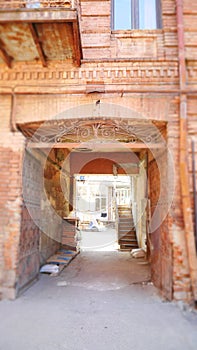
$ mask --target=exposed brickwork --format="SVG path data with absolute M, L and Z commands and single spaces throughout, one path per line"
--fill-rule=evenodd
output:
M 63 245 L 73 249 L 77 249 L 77 222 L 74 220 L 72 219 L 68 219 L 70 220 L 64 220 L 63 225 L 62 242 Z
M 0 268 L 0 276 L 1 284 L 0 291 L 3 297 L 7 295 L 8 297 L 13 298 L 15 297 L 15 291 L 14 287 L 15 285 L 18 255 L 18 251 L 19 237 L 21 216 L 21 190 L 20 169 L 22 165 L 21 160 L 21 154 L 18 152 L 14 152 L 12 149 L 0 147 L 0 151 L 1 155 L 0 159 L 1 173 L 1 178 L 0 189 L 1 193 L 0 204 L 1 229 L 0 238 L 1 261 Z
M 180 98 L 177 27 L 176 0 L 162 0 L 162 30 L 153 30 L 111 31 L 111 4 L 109 0 L 82 0 L 74 3 L 78 8 L 83 55 L 83 59 L 80 67 L 74 66 L 72 62 L 56 61 L 50 63 L 45 69 L 38 62 L 16 62 L 9 70 L 0 60 L 0 97 L 1 101 L 0 114 L 1 127 L 0 152 L 1 169 L 0 196 L 1 221 L 0 242 L 0 276 L 2 297 L 15 298 L 16 291 L 14 287 L 17 280 L 20 287 L 24 285 L 38 272 L 38 234 L 34 232 L 27 237 L 21 229 L 22 193 L 21 179 L 22 157 L 24 149 L 24 137 L 18 132 L 12 133 L 9 127 L 30 122 L 64 118 L 70 119 L 96 117 L 128 117 L 132 119 L 165 121 L 167 123 L 164 132 L 174 162 L 175 174 L 175 195 L 167 218 L 152 235 L 152 273 L 155 284 L 163 290 L 163 294 L 170 299 L 170 295 L 177 300 L 190 301 L 192 297 L 191 290 L 191 277 L 189 267 L 183 216 L 179 166 L 180 156 L 179 137 L 180 133 L 179 124 L 180 112 L 179 108 Z M 191 138 L 196 138 L 197 122 L 196 91 L 197 87 L 196 30 L 197 5 L 195 1 L 183 0 L 184 14 L 185 44 L 187 79 L 187 88 L 185 92 L 187 98 L 188 130 L 189 136 L 188 140 L 190 180 L 190 193 L 193 198 L 191 155 Z M 65 201 L 60 182 L 59 173 L 51 162 L 47 162 L 45 169 L 45 188 L 48 196 L 60 216 L 66 216 L 69 212 L 69 202 Z M 153 214 L 160 192 L 160 175 L 171 179 L 171 171 L 168 160 L 164 159 L 162 174 L 159 175 L 155 160 L 150 157 L 149 170 L 151 210 Z M 40 258 L 42 263 L 56 247 L 55 240 L 41 233 Z M 54 218 L 49 218 L 48 227 L 50 232 L 59 227 L 54 222 Z M 29 264 L 23 260 L 29 248 L 32 253 Z M 161 188 L 161 192 L 171 191 L 171 185 L 169 180 L 169 187 Z M 51 153 L 52 160 L 57 161 L 59 155 Z M 67 188 L 70 188 L 70 179 L 67 175 Z M 100 99 L 100 107 L 96 109 L 96 103 Z M 43 218 L 47 215 L 43 207 Z M 58 160 L 58 164 L 62 165 L 63 160 Z M 25 255 L 20 257 L 20 249 Z M 14 93 L 16 99 L 10 97 Z M 165 209 L 161 206 L 161 213 Z
M 33 0 L 12 0 L 12 4 L 10 1 L 11 0 L 0 0 L 0 8 L 6 9 L 21 8 L 27 7 L 28 8 L 32 7 L 32 9 L 35 5 L 35 8 L 44 7 L 42 8 L 49 7 L 61 7 L 59 6 L 65 7 L 69 7 L 76 1 L 68 0 L 63 1 L 49 0 L 51 1 L 45 0 L 39 0 L 41 1 Z

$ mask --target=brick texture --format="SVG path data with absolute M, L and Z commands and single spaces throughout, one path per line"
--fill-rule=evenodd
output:
M 15 287 L 22 288 L 37 275 L 40 262 L 44 263 L 49 254 L 56 250 L 58 239 L 37 231 L 23 206 L 21 174 L 25 145 L 25 137 L 18 131 L 12 132 L 13 127 L 18 127 L 38 121 L 65 119 L 71 120 L 97 118 L 104 120 L 108 117 L 128 118 L 144 122 L 148 120 L 166 123 L 163 132 L 172 157 L 175 174 L 173 181 L 174 189 L 174 197 L 167 216 L 160 226 L 151 235 L 151 260 L 153 281 L 166 298 L 190 302 L 192 298 L 191 287 L 191 275 L 189 267 L 183 216 L 179 166 L 180 156 L 180 134 L 179 123 L 180 113 L 179 109 L 180 97 L 176 0 L 162 0 L 162 30 L 153 30 L 111 31 L 111 4 L 109 0 L 81 0 L 74 3 L 78 11 L 83 57 L 80 68 L 70 61 L 53 61 L 43 68 L 39 62 L 14 62 L 11 70 L 0 60 L 0 120 L 1 124 L 0 153 L 1 174 L 0 179 L 0 201 L 1 219 L 0 242 L 0 292 L 2 297 L 15 298 L 17 291 Z M 196 94 L 197 89 L 196 32 L 197 5 L 195 1 L 183 0 L 185 48 L 187 79 L 186 99 L 188 142 L 188 160 L 192 206 L 194 197 L 192 181 L 191 140 L 196 140 L 197 131 L 197 117 Z M 153 215 L 160 193 L 170 193 L 172 185 L 170 182 L 172 171 L 169 160 L 163 154 L 163 167 L 160 174 L 155 161 L 150 152 L 149 157 L 149 178 L 151 213 Z M 69 212 L 69 199 L 66 200 L 61 186 L 59 173 L 51 162 L 47 161 L 45 165 L 45 187 L 49 202 L 52 204 L 60 217 L 67 216 Z M 57 228 L 57 236 L 61 237 L 60 228 L 53 217 L 48 221 L 48 232 L 52 233 Z M 50 156 L 60 167 L 65 160 L 52 150 Z M 160 182 L 162 175 L 168 179 L 168 186 L 160 188 Z M 31 231 L 28 237 L 24 230 L 24 220 L 28 222 Z M 70 199 L 70 178 L 67 173 L 67 195 Z M 43 218 L 46 222 L 47 210 L 43 205 L 42 210 Z M 159 207 L 161 215 L 165 209 L 165 203 Z M 59 2 L 51 1 L 51 5 L 58 6 Z M 16 1 L 11 4 L 16 7 L 21 1 Z M 0 1 L 8 6 L 11 2 Z M 195 157 L 197 161 L 197 142 Z M 100 100 L 99 108 L 95 103 Z

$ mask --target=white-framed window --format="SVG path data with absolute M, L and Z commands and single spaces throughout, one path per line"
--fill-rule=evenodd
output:
M 116 199 L 117 205 L 130 205 L 131 203 L 131 189 L 129 188 L 117 188 L 116 191 Z
M 95 199 L 95 210 L 98 211 L 106 211 L 107 209 L 107 198 L 102 196 L 97 197 L 99 196 L 97 196 Z
M 117 30 L 146 29 L 157 29 L 161 28 L 161 17 L 160 0 L 112 0 L 112 30 Z

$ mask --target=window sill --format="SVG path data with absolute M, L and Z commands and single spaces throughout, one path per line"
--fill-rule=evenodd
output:
M 133 29 L 129 30 L 112 30 L 111 32 L 111 36 L 114 37 L 128 38 L 139 37 L 157 37 L 158 34 L 163 34 L 163 29 L 148 29 L 150 30 L 144 29 L 146 30 L 140 29 Z

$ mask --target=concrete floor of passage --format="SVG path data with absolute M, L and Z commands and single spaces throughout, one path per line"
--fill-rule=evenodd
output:
M 129 253 L 111 252 L 83 252 L 77 256 L 73 262 L 57 277 L 51 277 L 47 275 L 41 275 L 40 280 L 15 301 L 0 301 L 1 322 L 0 327 L 0 349 L 7 350 L 110 350 L 159 350 L 196 349 L 197 339 L 197 314 L 188 310 L 182 310 L 172 303 L 162 301 L 153 285 L 149 283 L 150 273 L 149 265 L 145 261 L 132 259 Z
M 150 280 L 150 265 L 143 259 L 133 259 L 129 252 L 110 251 L 108 252 L 83 252 L 79 254 L 72 263 L 72 267 L 63 271 L 61 275 L 61 280 L 58 285 L 66 285 L 75 286 L 98 291 L 117 290 L 136 283 L 148 283 Z

